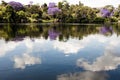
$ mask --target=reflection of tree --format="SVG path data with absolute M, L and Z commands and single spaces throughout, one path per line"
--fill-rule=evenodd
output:
M 60 33 L 56 31 L 56 27 L 51 28 L 53 29 L 49 29 L 48 33 L 51 40 L 55 40 L 57 37 L 57 35 L 58 37 Z
M 112 35 L 113 31 L 112 27 L 110 26 L 111 27 L 107 26 L 104 26 L 100 28 L 100 33 L 106 35 L 110 35 L 108 34 Z
M 108 76 L 109 75 L 103 72 L 94 72 L 90 71 L 86 71 L 84 72 L 80 72 L 67 74 L 58 75 L 57 78 L 57 80 L 107 80 Z
M 14 67 L 16 68 L 25 69 L 27 65 L 28 66 L 37 64 L 41 64 L 41 59 L 39 57 L 31 56 L 31 55 L 27 53 L 23 53 L 25 54 L 22 54 L 22 56 L 14 56 L 13 61 L 14 59 Z
M 12 24 L 4 24 L 6 25 L 1 25 L 0 30 L 0 37 L 5 39 L 6 40 L 18 40 L 18 41 L 23 39 L 23 38 L 28 36 L 28 37 L 32 38 L 36 37 L 40 37 L 38 38 L 42 37 L 46 39 L 48 39 L 49 36 L 52 39 L 58 37 L 59 40 L 62 41 L 66 41 L 70 38 L 74 38 L 81 39 L 85 36 L 89 35 L 90 34 L 95 34 L 99 33 L 100 29 L 105 31 L 105 30 L 111 33 L 114 31 L 118 35 L 120 34 L 119 29 L 120 31 L 120 27 L 115 25 L 112 27 L 102 27 L 98 25 L 60 25 L 62 24 L 58 25 L 51 25 L 43 24 L 45 25 L 33 24 L 22 24 L 18 25 Z M 99 26 L 99 30 L 97 29 Z M 106 36 L 108 36 L 107 34 Z M 57 27 L 54 27 L 55 26 Z

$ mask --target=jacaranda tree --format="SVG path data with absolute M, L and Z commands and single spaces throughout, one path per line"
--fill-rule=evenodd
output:
M 101 13 L 102 17 L 106 17 L 104 18 L 111 17 L 113 14 L 113 12 L 110 12 L 108 9 L 104 8 L 101 10 Z
M 8 3 L 11 7 L 12 6 L 13 9 L 18 11 L 19 10 L 23 9 L 25 7 L 19 2 L 11 1 Z
M 48 14 L 54 17 L 55 18 L 58 13 L 62 11 L 54 4 L 56 3 L 49 3 L 48 10 Z

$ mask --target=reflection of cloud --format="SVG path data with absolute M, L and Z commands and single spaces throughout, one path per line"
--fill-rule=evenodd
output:
M 48 47 L 47 44 L 48 46 L 49 40 L 46 40 L 42 38 L 40 39 L 35 39 L 33 42 L 31 39 L 27 38 L 21 43 L 25 44 L 25 45 L 27 49 L 27 53 L 29 53 L 33 51 L 34 49 L 36 52 L 48 50 L 49 48 L 46 48 L 46 45 Z
M 106 73 L 96 72 L 87 71 L 85 72 L 77 73 L 71 74 L 73 73 L 69 74 L 63 74 L 58 76 L 57 79 L 58 80 L 107 80 L 108 76 Z
M 85 61 L 81 59 L 78 60 L 77 65 L 84 68 L 84 69 L 92 71 L 96 71 L 109 70 L 115 69 L 119 66 L 117 65 L 120 65 L 120 57 L 117 56 L 111 53 L 105 53 L 104 55 L 96 59 L 96 61 L 91 64 L 87 61 Z
M 34 47 L 36 47 L 35 51 L 36 49 L 36 51 L 45 50 L 40 48 L 46 48 L 42 46 L 46 46 L 44 45 L 49 42 L 46 40 L 46 41 L 43 39 L 35 39 L 34 43 L 30 38 L 25 38 L 25 39 L 19 42 L 12 41 L 6 42 L 5 41 L 1 39 L 0 42 L 0 57 L 2 57 L 11 51 L 15 50 L 15 48 L 20 46 L 24 44 L 26 46 L 22 46 L 26 48 L 25 49 L 27 50 L 27 53 L 29 53 L 33 51 Z
M 79 52 L 79 51 L 89 45 L 89 43 L 94 43 L 94 41 L 97 41 L 101 43 L 105 43 L 109 41 L 110 40 L 111 40 L 117 36 L 114 35 L 110 37 L 107 37 L 103 35 L 96 34 L 94 35 L 90 35 L 86 37 L 85 38 L 84 36 L 82 40 L 71 39 L 66 42 L 63 42 L 55 41 L 53 45 L 55 49 L 57 49 L 64 52 L 64 54 L 69 55 L 67 54 L 75 53 Z
M 14 43 L 16 42 L 11 41 L 7 43 L 3 40 L 0 40 L 0 57 L 4 56 L 7 52 L 14 50 L 19 43 Z
M 81 49 L 82 49 L 86 46 L 89 41 L 90 40 L 85 39 L 78 41 L 80 40 L 71 39 L 73 40 L 66 41 L 68 42 L 63 42 L 55 41 L 53 45 L 55 49 L 57 49 L 64 52 L 66 55 L 72 53 L 76 53 Z
M 24 53 L 21 57 L 19 56 L 15 56 L 14 59 L 15 64 L 14 65 L 15 68 L 19 68 L 23 69 L 27 66 L 33 65 L 36 64 L 40 64 L 41 63 L 41 59 L 37 57 L 34 57 L 26 53 Z
M 83 59 L 78 59 L 77 61 L 77 65 L 80 67 L 82 67 L 87 70 L 93 71 L 97 71 L 110 70 L 116 69 L 120 64 L 120 49 L 119 51 L 120 45 L 120 40 L 119 42 L 120 38 L 120 37 L 116 38 L 113 38 L 113 40 L 110 40 L 108 44 L 105 49 L 104 55 L 100 57 L 98 57 L 91 65 L 90 62 L 87 61 Z
M 40 51 L 41 49 L 41 45 L 43 47 L 44 42 L 47 42 L 45 40 L 41 39 L 35 39 L 34 42 L 29 38 L 25 38 L 21 43 L 25 45 L 26 49 L 26 53 L 22 54 L 22 56 L 14 56 L 14 64 L 15 62 L 14 66 L 15 68 L 19 68 L 23 69 L 27 66 L 38 64 L 41 64 L 41 59 L 39 57 L 35 57 L 30 55 L 34 49 L 36 50 L 34 51 Z M 34 48 L 35 46 L 36 48 Z

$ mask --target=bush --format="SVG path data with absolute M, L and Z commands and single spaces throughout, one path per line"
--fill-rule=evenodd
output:
M 93 22 L 96 23 L 104 23 L 105 22 L 105 18 L 101 17 L 96 17 Z
M 111 22 L 118 22 L 118 19 L 116 17 L 112 17 L 111 20 Z

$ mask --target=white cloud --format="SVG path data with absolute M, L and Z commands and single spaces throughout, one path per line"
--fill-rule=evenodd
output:
M 20 44 L 12 41 L 11 41 L 7 43 L 3 40 L 0 40 L 0 57 L 2 57 L 7 54 L 7 52 L 14 50 L 16 47 L 17 46 Z
M 26 48 L 26 53 L 22 53 L 22 55 L 20 56 L 14 56 L 13 60 L 14 62 L 14 67 L 16 68 L 25 69 L 27 65 L 28 66 L 29 66 L 37 64 L 41 64 L 41 61 L 40 57 L 37 57 L 31 56 L 31 54 L 33 50 L 41 52 L 39 51 L 43 51 L 44 50 L 40 48 L 46 48 L 44 47 L 45 45 L 48 41 L 47 41 L 43 39 L 36 39 L 33 41 L 29 38 L 25 38 L 24 41 L 20 42 L 23 44 L 25 44 Z
M 43 38 L 39 39 L 35 39 L 33 42 L 30 38 L 26 38 L 22 41 L 18 42 L 13 41 L 5 42 L 5 40 L 1 39 L 0 42 L 0 57 L 4 57 L 8 52 L 9 55 L 10 51 L 15 51 L 16 47 L 20 47 L 22 44 L 22 47 L 24 47 L 26 51 L 24 52 L 28 53 L 32 53 L 33 50 L 38 52 L 48 50 L 48 48 L 46 48 L 46 43 L 47 45 L 49 41 L 47 40 L 41 39 Z
M 15 69 L 16 68 L 25 69 L 26 65 L 27 66 L 38 64 L 41 64 L 41 59 L 38 57 L 31 56 L 30 54 L 26 53 L 25 53 L 21 56 L 14 56 L 14 60 L 13 58 L 14 64 Z
M 108 76 L 106 73 L 95 72 L 87 71 L 86 72 L 76 73 L 65 74 L 59 75 L 57 76 L 57 80 L 107 80 Z
M 90 35 L 86 37 L 82 37 L 84 38 L 81 40 L 71 39 L 66 42 L 55 41 L 53 45 L 54 48 L 60 50 L 58 51 L 62 51 L 65 55 L 74 54 L 72 53 L 76 54 L 77 53 L 84 48 L 90 44 L 88 43 L 92 43 L 93 45 L 94 41 L 98 41 L 100 43 L 104 43 L 108 42 L 108 41 L 113 39 L 113 38 L 117 36 L 114 35 L 110 37 L 108 37 L 101 35 L 97 34 L 95 35 Z
M 105 53 L 104 55 L 96 59 L 96 61 L 91 64 L 87 61 L 85 61 L 81 59 L 78 60 L 77 65 L 84 68 L 85 70 L 96 71 L 110 70 L 116 69 L 118 66 L 119 64 L 120 66 L 120 57 L 113 55 L 115 54 L 109 53 Z
M 33 41 L 29 38 L 27 38 L 21 43 L 25 44 L 25 45 L 27 49 L 27 53 L 31 53 L 33 50 L 37 52 L 44 51 L 48 50 L 50 48 L 45 48 L 48 47 L 49 40 L 46 40 L 42 38 L 40 39 L 34 39 L 34 41 Z
M 41 64 L 41 59 L 39 57 L 35 57 L 31 55 L 33 50 L 38 51 L 38 52 L 43 51 L 45 47 L 44 47 L 47 42 L 48 44 L 48 41 L 43 39 L 35 39 L 34 42 L 29 38 L 25 38 L 23 41 L 17 42 L 12 41 L 6 42 L 4 40 L 0 40 L 0 45 L 1 43 L 0 48 L 0 57 L 2 57 L 6 55 L 7 53 L 11 53 L 9 52 L 15 50 L 15 48 L 20 46 L 24 44 L 25 45 L 21 47 L 23 47 L 27 50 L 25 52 L 27 53 L 21 53 L 21 57 L 20 55 L 18 56 L 14 56 L 13 54 L 14 58 L 13 56 L 14 66 L 15 68 L 19 68 L 23 69 L 27 66 L 33 65 L 36 64 Z M 37 48 L 34 48 L 35 47 Z
M 90 62 L 84 59 L 79 59 L 77 60 L 77 64 L 79 67 L 83 67 L 85 70 L 96 71 L 97 71 L 112 70 L 117 68 L 120 64 L 120 49 L 119 51 L 120 45 L 120 40 L 119 42 L 120 38 L 120 37 L 113 37 L 108 43 L 106 47 L 105 48 L 104 54 L 96 59 L 91 65 Z
M 77 40 L 73 39 L 66 41 L 68 42 L 63 42 L 55 41 L 53 45 L 54 48 L 59 50 L 60 51 L 64 52 L 65 55 L 73 54 L 74 53 L 75 54 L 79 52 L 77 51 L 80 51 L 82 49 L 88 44 L 89 40 L 85 38 L 86 39 L 81 40 Z

